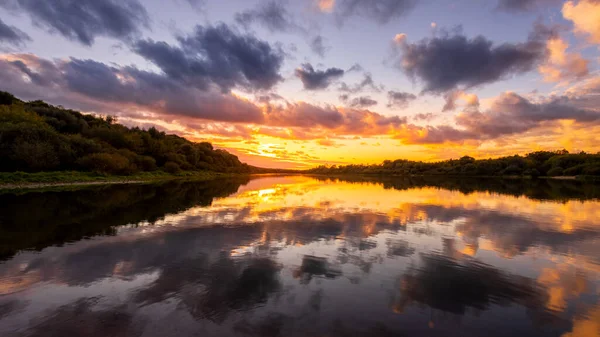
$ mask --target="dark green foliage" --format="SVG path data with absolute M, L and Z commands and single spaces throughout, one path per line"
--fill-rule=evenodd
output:
M 309 173 L 326 174 L 370 174 L 393 175 L 436 175 L 459 176 L 529 176 L 533 178 L 541 176 L 573 176 L 584 175 L 589 176 L 600 175 L 600 154 L 588 154 L 583 152 L 575 154 L 570 154 L 565 150 L 552 152 L 548 151 L 542 151 L 530 153 L 524 156 L 512 156 L 493 159 L 476 160 L 471 157 L 465 156 L 457 160 L 450 160 L 428 163 L 404 160 L 386 161 L 378 165 L 322 166 L 309 170 Z
M 105 174 L 116 174 L 123 175 L 162 169 L 167 172 L 178 173 L 182 170 L 191 171 L 208 171 L 238 173 L 249 173 L 257 169 L 245 164 L 241 163 L 237 157 L 223 150 L 215 150 L 211 144 L 206 142 L 194 143 L 175 135 L 167 135 L 153 127 L 147 130 L 126 127 L 117 123 L 116 116 L 98 117 L 50 105 L 42 101 L 24 102 L 5 92 L 0 92 L 0 162 L 0 172 L 27 172 L 83 170 Z
M 164 170 L 167 172 L 172 174 L 176 174 L 180 172 L 181 170 L 180 166 L 177 163 L 173 162 L 167 162 L 164 166 Z
M 555 167 L 547 171 L 547 175 L 549 176 L 562 176 L 563 174 L 563 169 L 560 167 Z

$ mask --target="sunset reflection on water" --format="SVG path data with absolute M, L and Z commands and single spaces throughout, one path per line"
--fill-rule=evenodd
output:
M 260 336 L 432 335 L 481 336 L 535 335 L 544 336 L 598 336 L 600 316 L 600 202 L 593 191 L 578 197 L 572 193 L 580 187 L 548 182 L 515 191 L 511 185 L 491 188 L 454 189 L 434 183 L 407 183 L 276 176 L 224 182 L 105 187 L 99 190 L 14 194 L 0 194 L 3 207 L 1 219 L 4 261 L 0 265 L 0 336 L 167 336 L 171 335 Z M 22 214 L 27 209 L 37 209 L 39 214 Z

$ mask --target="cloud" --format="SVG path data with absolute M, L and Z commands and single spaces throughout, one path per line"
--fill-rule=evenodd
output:
M 460 99 L 464 101 L 467 107 L 472 108 L 479 108 L 479 97 L 475 94 L 469 94 L 464 91 L 460 90 L 456 90 L 449 92 L 444 95 L 445 104 L 442 110 L 443 112 L 455 110 L 456 108 L 456 101 Z
M 8 44 L 17 46 L 21 46 L 26 42 L 31 41 L 31 38 L 24 32 L 13 26 L 6 25 L 0 18 L 0 44 Z
M 353 108 L 357 108 L 362 109 L 372 107 L 378 104 L 378 102 L 370 97 L 368 96 L 360 96 L 362 97 L 357 97 L 353 99 L 348 102 L 348 106 L 352 107 Z
M 407 35 L 404 33 L 399 33 L 394 36 L 394 42 L 398 44 L 401 44 L 405 42 L 407 38 Z
M 432 113 L 419 113 L 411 117 L 415 120 L 420 121 L 429 121 L 435 118 L 436 116 Z
M 325 46 L 324 42 L 324 38 L 320 35 L 318 35 L 311 39 L 309 43 L 310 47 L 313 52 L 321 57 L 324 57 L 326 52 L 329 48 Z
M 589 61 L 585 59 L 578 53 L 568 53 L 567 49 L 569 46 L 567 42 L 560 38 L 558 37 L 547 40 L 547 48 L 549 52 L 549 58 L 547 62 L 539 66 L 538 71 L 544 76 L 544 80 L 548 82 L 556 82 L 570 78 L 579 79 L 589 74 L 588 65 Z
M 499 0 L 498 2 L 497 9 L 502 11 L 511 12 L 526 12 L 535 10 L 549 6 L 556 5 L 560 4 L 562 0 Z
M 296 76 L 301 80 L 303 84 L 305 89 L 310 90 L 325 89 L 334 81 L 338 79 L 344 75 L 344 70 L 337 68 L 329 68 L 325 70 L 319 70 L 315 71 L 313 67 L 310 63 L 304 63 L 301 67 L 296 69 L 295 72 Z
M 253 36 L 240 34 L 223 23 L 216 26 L 196 26 L 194 33 L 190 35 L 177 37 L 179 46 L 173 46 L 166 43 L 149 40 L 142 40 L 135 42 L 134 51 L 156 65 L 168 76 L 187 85 L 191 85 L 205 91 L 210 85 L 216 85 L 224 91 L 228 91 L 235 87 L 240 87 L 248 90 L 269 89 L 283 79 L 279 73 L 283 61 L 283 53 L 278 49 L 273 47 L 267 42 L 260 40 Z
M 102 36 L 127 40 L 139 34 L 142 28 L 149 27 L 149 17 L 144 7 L 136 0 L 80 0 L 76 1 L 66 0 L 40 1 L 34 0 L 7 0 L 0 6 L 28 13 L 33 23 L 45 28 L 52 33 L 57 33 L 67 38 L 89 46 L 94 43 L 95 38 Z
M 131 114 L 141 110 L 164 115 L 186 116 L 194 118 L 222 121 L 260 123 L 263 119 L 263 115 L 259 107 L 252 103 L 232 95 L 213 90 L 203 91 L 171 78 L 167 75 L 145 71 L 132 67 L 113 67 L 96 61 L 75 59 L 50 61 L 29 54 L 11 54 L 7 56 L 0 56 L 0 90 L 7 90 L 24 99 L 42 99 L 86 111 Z
M 391 134 L 406 123 L 406 119 L 395 116 L 387 117 L 374 112 L 352 108 L 339 108 L 332 106 L 320 106 L 302 102 L 288 102 L 275 97 L 261 101 L 261 105 L 213 88 L 203 90 L 189 85 L 164 73 L 155 73 L 130 66 L 118 67 L 91 60 L 84 60 L 73 58 L 66 60 L 47 60 L 31 54 L 0 54 L 0 90 L 9 91 L 23 99 L 42 99 L 54 104 L 58 104 L 89 112 L 116 114 L 129 119 L 131 123 L 175 124 L 183 127 L 185 132 L 225 135 L 246 138 L 250 136 L 252 125 L 260 125 L 276 128 L 295 128 L 292 135 L 305 139 L 315 139 L 330 135 L 372 135 Z M 219 124 L 218 122 L 245 123 L 244 127 L 239 128 L 234 125 Z
M 370 90 L 374 92 L 379 92 L 383 89 L 383 85 L 376 85 L 370 73 L 364 73 L 362 81 L 358 83 L 351 86 L 345 83 L 341 83 L 339 89 L 341 92 L 350 93 L 357 93 L 361 92 L 366 89 Z M 347 72 L 356 71 L 362 68 L 357 64 L 350 68 Z
M 321 12 L 332 12 L 335 5 L 335 0 L 316 0 L 317 6 Z
M 338 135 L 365 135 L 388 134 L 399 128 L 406 123 L 406 118 L 401 118 L 397 116 L 388 117 L 377 113 L 366 110 L 351 108 L 338 108 L 331 106 L 320 106 L 302 102 L 284 104 L 283 105 L 271 106 L 265 116 L 266 119 L 265 124 L 273 126 L 310 128 L 315 129 L 316 127 L 327 129 Z
M 236 14 L 235 19 L 239 24 L 247 28 L 254 23 L 258 23 L 267 29 L 272 32 L 288 32 L 299 31 L 304 32 L 307 30 L 295 22 L 291 13 L 289 13 L 283 3 L 276 1 L 270 1 L 259 4 L 256 8 L 247 10 Z
M 342 22 L 350 17 L 357 16 L 366 18 L 380 24 L 386 24 L 392 20 L 404 16 L 414 9 L 418 2 L 417 0 L 337 0 L 335 3 L 335 13 L 339 21 Z
M 320 146 L 333 147 L 339 145 L 337 144 L 333 141 L 329 139 L 319 139 L 318 141 L 317 139 L 317 144 L 322 145 Z
M 547 122 L 562 120 L 571 120 L 581 123 L 600 123 L 600 111 L 583 108 L 579 107 L 579 99 L 565 96 L 552 97 L 537 101 L 533 101 L 512 92 L 507 92 L 502 94 L 494 100 L 490 108 L 484 112 L 474 109 L 465 111 L 455 116 L 455 122 L 461 129 L 449 125 L 420 127 L 407 125 L 397 134 L 397 138 L 402 139 L 405 143 L 432 144 L 451 142 L 461 143 L 468 140 L 488 140 L 510 135 L 522 133 L 541 126 Z
M 387 106 L 390 108 L 396 108 L 403 109 L 407 107 L 411 101 L 414 101 L 417 97 L 413 94 L 405 92 L 392 91 L 388 91 L 388 102 Z
M 590 42 L 595 43 L 600 43 L 600 1 L 596 0 L 581 0 L 579 1 L 567 1 L 563 6 L 562 11 L 564 18 L 573 22 L 575 28 L 575 32 L 580 34 L 587 35 Z
M 496 81 L 517 74 L 529 71 L 545 57 L 546 51 L 544 44 L 536 40 L 530 40 L 525 43 L 494 45 L 492 41 L 480 36 L 470 39 L 459 33 L 452 35 L 445 33 L 440 36 L 424 39 L 416 43 L 408 43 L 404 40 L 400 46 L 402 54 L 399 64 L 400 68 L 408 75 L 423 82 L 424 86 L 423 92 L 440 93 L 459 88 L 469 88 Z

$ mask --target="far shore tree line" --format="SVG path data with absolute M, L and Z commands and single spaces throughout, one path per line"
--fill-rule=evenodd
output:
M 419 175 L 474 176 L 527 176 L 531 177 L 548 176 L 600 176 L 600 153 L 592 154 L 584 152 L 576 153 L 570 153 L 564 149 L 559 151 L 539 151 L 530 153 L 523 156 L 517 155 L 491 159 L 483 159 L 477 160 L 469 156 L 464 156 L 459 159 L 454 159 L 436 162 L 427 162 L 404 160 L 387 160 L 380 164 L 368 165 L 344 165 L 322 166 L 309 170 L 310 173 L 335 175 L 336 174 L 369 174 L 392 175 Z

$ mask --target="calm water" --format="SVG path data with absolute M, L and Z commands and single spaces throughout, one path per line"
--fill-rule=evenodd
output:
M 174 182 L 158 185 L 105 186 L 73 191 L 17 193 L 0 191 L 0 336 L 426 336 L 600 336 L 600 187 L 572 182 L 522 182 L 516 181 L 388 180 L 379 182 L 319 179 L 307 177 L 264 177 L 199 183 Z

